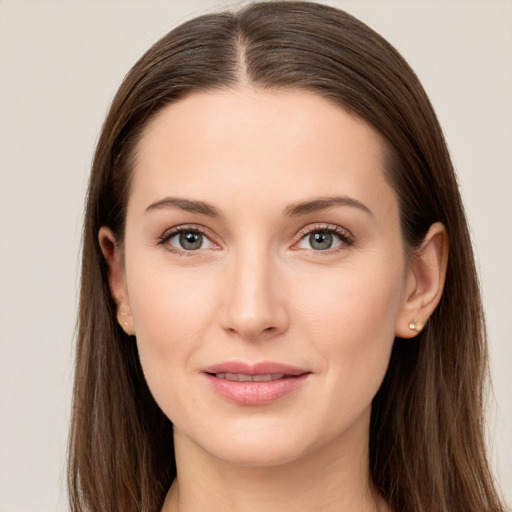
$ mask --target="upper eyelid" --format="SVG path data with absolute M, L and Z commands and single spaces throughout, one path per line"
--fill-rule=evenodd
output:
M 348 238 L 353 239 L 354 237 L 351 232 L 347 229 L 340 226 L 334 224 L 324 223 L 317 223 L 306 226 L 297 232 L 297 240 L 299 240 L 311 233 L 317 231 L 327 231 L 339 234 L 344 235 Z
M 208 237 L 212 233 L 208 229 L 203 226 L 195 224 L 181 224 L 176 226 L 166 229 L 163 233 L 160 238 L 167 238 L 178 233 L 186 231 L 196 231 Z

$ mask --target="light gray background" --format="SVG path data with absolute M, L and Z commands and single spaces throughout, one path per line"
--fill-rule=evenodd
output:
M 180 21 L 231 3 L 211 0 L 167 1 L 145 0 L 101 1 L 0 0 L 0 512 L 66 511 L 65 484 L 65 456 L 72 374 L 73 338 L 83 200 L 93 150 L 106 110 L 124 74 L 150 45 Z M 429 94 L 443 125 L 458 172 L 476 245 L 488 318 L 495 397 L 489 411 L 489 437 L 493 463 L 508 501 L 512 502 L 512 401 L 510 397 L 512 350 L 511 336 L 512 294 L 512 1 L 508 0 L 469 0 L 453 1 L 333 0 L 326 3 L 348 10 L 387 37 L 412 64 Z

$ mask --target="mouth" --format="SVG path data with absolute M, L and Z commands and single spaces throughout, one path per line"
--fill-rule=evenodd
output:
M 216 377 L 216 378 L 239 382 L 266 382 L 278 380 L 287 377 L 292 377 L 283 373 L 277 374 L 248 375 L 244 374 L 232 373 L 217 373 L 213 375 Z
M 252 365 L 239 362 L 226 362 L 206 368 L 203 371 L 215 393 L 224 399 L 239 405 L 259 406 L 272 403 L 298 389 L 307 381 L 307 377 L 311 375 L 311 371 L 282 364 L 265 362 Z

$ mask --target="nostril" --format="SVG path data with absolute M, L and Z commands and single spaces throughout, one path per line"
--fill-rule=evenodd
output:
M 262 293 L 258 293 L 249 287 L 249 290 L 245 289 L 235 289 L 236 293 L 230 294 L 224 305 L 220 315 L 220 323 L 223 329 L 232 336 L 236 334 L 241 337 L 250 340 L 255 340 L 262 336 L 266 339 L 277 335 L 287 329 L 289 320 L 285 305 L 276 301 L 274 297 L 266 297 Z

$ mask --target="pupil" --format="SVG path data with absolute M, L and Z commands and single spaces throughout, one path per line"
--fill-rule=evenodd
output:
M 191 250 L 199 249 L 202 244 L 202 235 L 199 233 L 189 232 L 180 234 L 180 244 L 184 249 Z
M 329 249 L 332 245 L 332 234 L 325 232 L 317 232 L 310 235 L 310 243 L 312 248 L 318 250 L 324 250 Z

